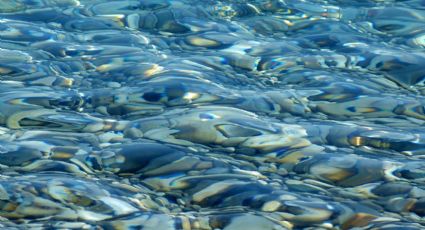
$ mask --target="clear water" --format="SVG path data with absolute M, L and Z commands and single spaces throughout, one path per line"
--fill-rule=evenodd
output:
M 214 1 L 210 0 L 0 0 L 0 225 L 8 229 L 242 229 L 423 229 L 425 222 L 425 2 L 421 0 L 390 1 L 370 0 L 355 1 L 247 0 Z

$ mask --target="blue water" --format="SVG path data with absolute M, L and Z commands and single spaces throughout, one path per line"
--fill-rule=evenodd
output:
M 225 230 L 330 229 L 425 229 L 425 2 L 421 0 L 388 1 L 372 0 L 350 1 L 252 0 L 200 1 L 186 0 L 0 0 L 0 227 L 6 229 L 221 229 Z

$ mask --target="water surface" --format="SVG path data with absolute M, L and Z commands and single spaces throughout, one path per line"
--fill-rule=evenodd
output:
M 232 230 L 285 229 L 423 229 L 425 224 L 425 2 L 420 0 L 391 1 L 369 0 L 356 1 L 246 0 L 0 0 L 0 225 L 8 229 L 216 229 Z

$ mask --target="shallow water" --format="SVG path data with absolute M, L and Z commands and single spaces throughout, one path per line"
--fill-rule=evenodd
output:
M 420 0 L 391 1 L 369 0 L 356 1 L 246 0 L 213 1 L 209 0 L 0 0 L 0 227 L 10 229 L 199 229 L 252 230 L 265 229 L 425 229 L 425 2 Z

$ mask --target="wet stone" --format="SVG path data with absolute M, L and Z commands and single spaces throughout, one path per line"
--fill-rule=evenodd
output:
M 382 196 L 390 196 L 399 194 L 403 194 L 408 193 L 411 191 L 412 187 L 411 185 L 404 183 L 385 183 L 387 184 L 383 184 L 373 189 L 372 192 L 377 195 Z

